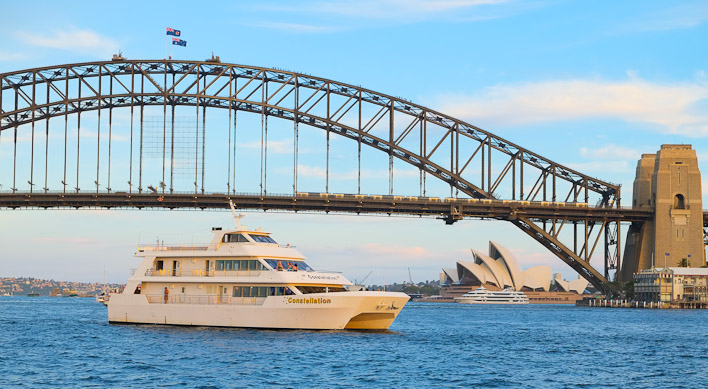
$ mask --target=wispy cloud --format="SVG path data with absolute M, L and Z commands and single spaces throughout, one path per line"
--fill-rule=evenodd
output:
M 608 144 L 599 148 L 595 148 L 581 147 L 581 157 L 592 158 L 611 158 L 615 159 L 638 160 L 641 158 L 642 151 L 613 144 Z
M 498 7 L 512 0 L 443 0 L 439 1 L 419 0 L 363 0 L 354 2 L 343 0 L 299 2 L 295 5 L 276 6 L 270 5 L 257 6 L 262 10 L 287 14 L 298 14 L 313 22 L 303 24 L 271 21 L 251 23 L 252 26 L 289 31 L 296 33 L 319 33 L 363 28 L 385 22 L 388 27 L 392 23 L 399 24 L 406 24 L 427 21 L 453 20 L 459 22 L 473 22 L 498 18 L 524 11 L 537 5 L 522 4 L 515 7 Z
M 484 5 L 492 5 L 505 3 L 509 0 L 449 0 L 439 1 L 417 0 L 365 0 L 356 2 L 342 1 L 333 1 L 313 3 L 310 7 L 313 11 L 324 13 L 353 17 L 363 17 L 375 19 L 397 19 L 411 17 L 421 17 L 430 18 L 439 14 L 467 9 Z
M 641 158 L 642 150 L 619 146 L 611 143 L 603 146 L 595 148 L 589 147 L 580 147 L 580 156 L 586 160 L 582 162 L 572 162 L 567 164 L 568 167 L 591 174 L 606 174 L 606 172 L 623 173 L 628 173 L 632 171 L 637 161 Z
M 17 61 L 24 60 L 30 57 L 29 56 L 29 55 L 25 53 L 0 51 L 0 61 L 5 62 Z
M 630 74 L 627 80 L 621 81 L 589 80 L 576 79 L 572 80 L 544 81 L 494 85 L 471 95 L 452 95 L 440 96 L 432 104 L 442 112 L 478 123 L 493 124 L 520 124 L 595 118 L 617 118 L 628 122 L 647 123 L 661 132 L 697 137 L 708 135 L 708 112 L 697 107 L 708 100 L 708 84 L 702 74 L 693 82 L 667 83 L 651 82 Z
M 291 32 L 298 33 L 315 33 L 330 32 L 336 30 L 336 27 L 326 26 L 322 26 L 303 24 L 292 23 L 272 22 L 257 22 L 249 24 L 250 26 Z
M 94 31 L 88 29 L 71 28 L 64 30 L 55 30 L 50 33 L 44 34 L 22 31 L 16 33 L 17 37 L 26 44 L 34 46 L 69 51 L 84 54 L 92 54 L 96 56 L 104 57 L 117 52 L 119 45 L 115 40 L 101 35 Z
M 620 30 L 637 31 L 635 32 L 662 31 L 692 28 L 708 21 L 708 4 L 704 0 L 692 3 L 680 4 L 642 15 L 637 21 L 624 24 Z M 670 1 L 668 4 L 674 5 Z

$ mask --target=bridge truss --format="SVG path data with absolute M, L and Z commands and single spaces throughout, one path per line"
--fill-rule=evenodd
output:
M 357 86 L 285 70 L 221 63 L 216 57 L 206 61 L 128 60 L 118 57 L 110 61 L 60 65 L 0 74 L 0 142 L 12 142 L 12 157 L 0 155 L 1 172 L 13 171 L 0 179 L 0 207 L 164 207 L 225 208 L 227 199 L 234 199 L 240 208 L 305 210 L 368 213 L 405 214 L 440 217 L 450 224 L 467 217 L 506 219 L 539 242 L 606 294 L 619 292 L 609 280 L 611 270 L 619 268 L 621 222 L 651 219 L 651 213 L 620 208 L 620 187 L 585 175 L 465 122 L 414 103 Z M 292 123 L 292 192 L 284 198 L 268 193 L 268 141 L 269 121 L 282 120 Z M 239 118 L 246 113 L 260 118 L 260 161 L 249 164 L 249 168 L 260 166 L 260 178 L 256 197 L 245 196 L 237 185 L 236 140 Z M 304 194 L 298 186 L 301 125 L 321 130 L 326 138 L 323 195 Z M 356 194 L 338 196 L 330 191 L 330 142 L 333 135 L 345 138 L 357 144 L 358 169 Z M 178 107 L 192 107 L 194 130 L 192 176 L 188 187 L 177 181 L 175 114 Z M 373 199 L 362 195 L 362 147 L 380 151 L 388 157 L 388 193 L 374 195 Z M 162 147 L 162 162 L 158 171 L 145 165 L 147 109 L 162 109 L 162 134 L 157 145 Z M 396 196 L 394 159 L 415 167 L 418 171 L 417 195 Z M 115 126 L 121 120 L 129 123 L 130 151 L 117 158 Z M 228 136 L 228 147 L 207 152 L 207 128 Z M 428 189 L 430 177 L 450 187 L 450 197 L 431 198 Z M 604 246 L 604 274 L 596 270 L 590 263 L 598 245 Z M 228 117 L 221 126 L 206 125 L 214 110 L 228 111 Z M 209 153 L 222 152 L 225 163 L 205 168 Z M 225 187 L 211 183 L 206 177 L 215 169 L 226 181 Z M 117 175 L 127 178 L 127 187 L 114 188 Z M 146 184 L 148 175 L 160 179 L 157 188 Z

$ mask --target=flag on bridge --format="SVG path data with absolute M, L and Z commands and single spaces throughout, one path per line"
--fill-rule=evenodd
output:
M 172 38 L 172 45 L 176 45 L 184 47 L 188 46 L 187 45 L 187 41 L 176 38 Z
M 167 27 L 166 30 L 166 35 L 179 36 L 181 36 L 181 32 L 182 31 Z

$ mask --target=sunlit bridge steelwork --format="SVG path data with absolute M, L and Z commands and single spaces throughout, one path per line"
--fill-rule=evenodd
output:
M 388 214 L 439 217 L 449 224 L 465 218 L 490 218 L 509 221 L 543 245 L 606 294 L 619 292 L 609 281 L 610 271 L 620 266 L 620 222 L 651 220 L 652 210 L 620 207 L 620 186 L 589 177 L 463 121 L 406 100 L 356 86 L 299 73 L 276 69 L 221 63 L 217 56 L 206 61 L 128 60 L 118 56 L 111 61 L 59 65 L 0 74 L 0 206 L 7 208 L 37 207 L 176 208 L 227 208 L 229 199 L 242 209 Z M 595 255 L 603 255 L 604 274 L 589 264 Z M 340 174 L 342 165 L 353 166 L 352 174 Z

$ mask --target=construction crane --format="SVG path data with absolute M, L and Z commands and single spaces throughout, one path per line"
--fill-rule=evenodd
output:
M 373 273 L 373 270 L 369 272 L 361 281 L 357 282 L 355 278 L 355 284 L 359 284 L 363 285 L 364 281 Z

